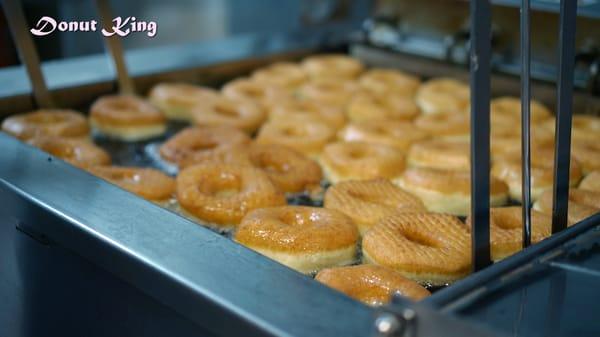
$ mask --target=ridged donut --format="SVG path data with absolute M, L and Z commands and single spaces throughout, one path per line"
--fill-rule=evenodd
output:
M 367 91 L 379 95 L 403 96 L 413 97 L 421 83 L 420 79 L 416 76 L 410 75 L 401 71 L 392 69 L 375 68 L 367 71 L 360 76 L 359 81 L 360 86 Z
M 98 165 L 109 165 L 111 161 L 110 155 L 103 149 L 88 141 L 58 137 L 43 137 L 41 136 L 30 139 L 28 143 L 75 166 L 83 169 Z
M 308 79 L 308 75 L 300 65 L 292 62 L 277 62 L 257 70 L 252 73 L 251 79 L 259 83 L 264 83 L 271 86 L 286 88 L 294 88 L 304 83 Z
M 342 54 L 323 54 L 308 57 L 301 62 L 302 68 L 313 78 L 334 78 L 343 80 L 346 79 L 353 79 L 360 75 L 364 69 L 364 65 L 358 60 Z
M 358 141 L 370 143 L 386 145 L 394 147 L 402 151 L 407 151 L 411 145 L 415 142 L 423 140 L 428 137 L 427 133 L 414 127 L 411 123 L 399 121 L 377 120 L 371 120 L 358 123 L 351 123 L 338 132 L 338 139 L 345 141 Z
M 330 182 L 335 183 L 346 180 L 361 180 L 379 178 L 385 178 L 392 179 L 399 176 L 405 168 L 404 154 L 396 148 L 390 146 L 360 142 L 336 142 L 326 145 L 320 158 L 320 162 L 326 176 Z
M 316 275 L 315 280 L 320 282 L 353 298 L 371 306 L 378 306 L 388 304 L 391 300 L 393 295 L 399 295 L 406 298 L 417 301 L 429 296 L 430 292 L 422 286 L 415 282 L 406 278 L 399 273 L 391 269 L 385 267 L 372 265 L 360 265 L 356 266 L 339 267 L 323 269 Z
M 94 166 L 87 170 L 91 173 L 141 197 L 149 200 L 158 202 L 167 200 L 173 196 L 175 191 L 175 183 L 174 179 L 155 169 L 132 167 L 104 166 Z
M 593 171 L 588 174 L 583 178 L 578 187 L 580 189 L 592 191 L 596 192 L 600 192 L 600 171 Z
M 2 124 L 2 130 L 7 133 L 22 140 L 27 140 L 39 136 L 51 136 L 73 138 L 83 138 L 88 137 L 90 130 L 86 119 L 82 114 L 72 110 L 47 109 L 43 109 L 27 113 L 14 115 L 5 119 Z
M 398 212 L 406 212 L 423 211 L 426 209 L 420 199 L 408 193 L 396 186 L 386 179 L 372 179 L 374 180 L 351 181 L 346 181 L 338 183 L 327 189 L 324 200 L 324 207 L 330 209 L 334 209 L 343 213 L 350 217 L 358 227 L 361 234 L 363 234 L 377 223 L 380 219 Z
M 346 265 L 353 263 L 356 259 L 357 250 L 358 232 L 355 226 L 349 218 L 340 212 L 322 208 L 299 206 L 286 206 L 282 207 L 263 208 L 253 211 L 246 215 L 235 234 L 234 240 L 241 244 L 302 273 L 311 273 L 327 267 Z
M 191 112 L 194 125 L 202 126 L 221 126 L 232 127 L 241 130 L 250 134 L 256 131 L 266 119 L 267 116 L 264 110 L 255 103 L 247 100 L 232 99 L 224 97 L 219 97 L 218 99 L 209 101 L 204 104 L 195 106 Z
M 382 220 L 364 235 L 362 242 L 363 257 L 366 262 L 391 268 L 400 273 L 404 276 L 421 284 L 436 285 L 444 285 L 455 281 L 465 276 L 469 273 L 471 261 L 470 242 L 470 236 L 464 224 L 457 218 L 451 215 L 430 213 L 398 213 Z
M 470 171 L 470 146 L 469 142 L 461 141 L 451 141 L 440 139 L 434 139 L 414 143 L 410 148 L 407 157 L 407 165 L 411 167 L 425 167 L 439 169 L 466 171 Z
M 600 192 L 572 188 L 569 190 L 568 217 L 568 221 L 571 225 L 577 223 L 599 212 L 600 212 Z M 542 193 L 538 200 L 536 202 L 533 207 L 534 209 L 550 216 L 552 215 L 553 192 L 551 188 Z
M 471 191 L 471 181 L 469 172 L 421 168 L 408 168 L 400 178 L 395 180 L 395 183 L 405 190 L 420 198 L 429 211 L 452 214 L 460 216 L 464 216 L 468 215 L 470 211 Z M 493 207 L 502 206 L 508 202 L 508 187 L 505 183 L 498 179 L 491 177 L 490 184 L 490 205 Z
M 218 92 L 211 88 L 198 86 L 185 83 L 159 83 L 152 88 L 148 96 L 149 101 L 163 112 L 167 118 L 176 120 L 191 121 L 192 117 L 191 110 L 198 105 L 206 104 L 219 98 Z
M 425 114 L 448 113 L 463 113 L 469 104 L 470 92 L 468 85 L 452 78 L 434 78 L 422 84 L 417 91 L 415 99 L 422 112 Z
M 215 163 L 191 166 L 181 171 L 176 180 L 177 188 L 177 200 L 184 211 L 209 226 L 224 229 L 235 227 L 248 212 L 260 208 L 285 205 L 286 201 L 284 195 L 271 181 L 264 171 L 250 166 L 245 166 Z
M 392 120 L 409 121 L 415 118 L 420 112 L 412 97 L 393 95 L 380 95 L 365 93 L 359 93 L 350 99 L 347 111 L 348 117 L 352 122 L 361 123 L 365 121 L 378 120 Z

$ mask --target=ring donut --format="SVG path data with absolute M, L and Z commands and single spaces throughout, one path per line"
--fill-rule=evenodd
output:
M 307 73 L 302 68 L 299 64 L 288 62 L 278 62 L 263 68 L 261 68 L 252 73 L 251 79 L 259 83 L 264 83 L 268 85 L 283 88 L 295 88 L 307 81 L 308 77 Z
M 340 54 L 324 54 L 309 57 L 303 60 L 301 64 L 302 68 L 313 78 L 325 78 L 348 79 L 353 79 L 359 76 L 364 69 L 364 65 L 356 59 Z
M 351 121 L 357 123 L 373 120 L 391 120 L 410 121 L 419 114 L 419 109 L 414 101 L 412 97 L 388 95 L 384 95 L 380 96 L 376 95 L 363 93 L 356 96 L 350 100 L 347 111 L 348 116 Z
M 470 120 L 468 114 L 448 113 L 438 113 L 436 114 L 426 114 L 418 116 L 414 121 L 415 126 L 419 129 L 427 133 L 433 137 L 441 137 L 454 140 L 468 140 L 470 137 Z
M 569 225 L 575 224 L 591 216 L 600 212 L 600 192 L 571 188 L 569 191 L 568 201 L 568 219 Z M 543 192 L 539 198 L 532 208 L 550 216 L 552 216 L 553 191 L 550 189 Z
M 338 132 L 338 139 L 349 142 L 353 141 L 357 141 L 376 144 L 380 144 L 394 147 L 401 151 L 407 151 L 412 143 L 422 140 L 428 137 L 427 133 L 414 127 L 414 125 L 410 123 L 398 121 L 375 120 L 358 123 L 353 123 L 349 124 L 343 129 Z
M 398 96 L 414 97 L 417 90 L 421 83 L 420 79 L 416 76 L 411 75 L 397 70 L 376 68 L 367 71 L 361 75 L 358 81 L 361 87 L 367 91 L 377 95 Z
M 5 119 L 2 124 L 2 130 L 22 140 L 28 140 L 38 136 L 51 136 L 73 138 L 86 138 L 89 134 L 89 127 L 86 118 L 81 114 L 72 110 L 44 109 L 23 114 L 19 114 L 11 116 Z
M 290 118 L 311 118 L 325 123 L 335 130 L 338 130 L 346 124 L 346 117 L 344 113 L 341 109 L 317 103 L 312 101 L 296 99 L 289 99 L 287 100 L 283 100 L 270 107 L 270 114 L 269 116 L 270 120 L 276 122 Z
M 409 150 L 407 157 L 407 164 L 411 167 L 425 167 L 437 169 L 443 169 L 465 171 L 470 171 L 470 146 L 469 142 L 459 141 L 449 141 L 441 139 L 434 139 L 414 143 Z
M 579 185 L 578 188 L 583 190 L 587 190 L 591 191 L 600 192 L 600 171 L 593 171 L 586 175 Z
M 470 91 L 468 86 L 462 82 L 451 78 L 434 78 L 422 84 L 417 91 L 415 99 L 422 112 L 425 114 L 450 113 L 464 113 L 469 104 L 470 95 Z
M 111 163 L 111 159 L 108 153 L 101 148 L 90 142 L 77 139 L 64 138 L 58 137 L 36 137 L 31 139 L 28 143 L 75 166 L 84 169 L 98 165 L 108 165 Z
M 353 96 L 358 91 L 358 87 L 354 82 L 329 79 L 320 79 L 308 82 L 299 88 L 297 94 L 299 98 L 303 100 L 314 101 L 320 104 L 328 105 L 333 107 L 345 109 Z
M 141 197 L 152 201 L 163 202 L 172 197 L 175 191 L 175 182 L 172 178 L 157 170 L 153 169 L 133 167 L 103 166 L 95 166 L 88 169 L 91 173 Z
M 150 102 L 161 110 L 167 118 L 177 120 L 188 121 L 192 122 L 192 117 L 191 110 L 198 105 L 203 105 L 218 99 L 219 95 L 217 91 L 211 88 L 197 86 L 185 83 L 159 83 L 152 88 L 148 98 Z
M 266 113 L 256 104 L 247 100 L 236 100 L 223 97 L 219 98 L 201 105 L 194 107 L 191 112 L 194 125 L 202 126 L 223 126 L 236 128 L 250 134 L 256 131 L 266 119 Z

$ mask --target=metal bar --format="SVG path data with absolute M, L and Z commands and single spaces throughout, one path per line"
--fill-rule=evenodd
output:
M 490 67 L 491 45 L 491 8 L 489 0 L 470 1 L 471 29 L 470 80 L 471 96 L 471 126 L 470 130 L 471 148 L 471 205 L 472 231 L 472 268 L 475 272 L 491 264 L 490 255 L 489 202 L 490 162 Z
M 522 213 L 523 223 L 522 244 L 523 248 L 528 247 L 531 243 L 531 164 L 530 141 L 530 46 L 530 0 L 522 0 L 520 16 L 521 67 L 521 122 L 522 180 Z
M 19 0 L 4 0 L 3 2 L 6 18 L 19 54 L 21 61 L 25 66 L 27 71 L 33 92 L 33 95 L 37 105 L 42 108 L 51 108 L 55 107 L 55 103 L 47 87 L 41 67 L 39 57 L 23 12 L 21 4 Z
M 135 87 L 133 82 L 128 73 L 122 45 L 118 34 L 104 37 L 106 46 L 111 56 L 115 69 L 120 92 L 124 94 L 135 94 Z M 112 25 L 113 17 L 109 2 L 108 0 L 96 0 L 96 4 L 101 23 L 104 29 L 109 32 L 113 31 Z
M 558 75 L 557 112 L 555 131 L 556 142 L 555 146 L 554 169 L 553 201 L 552 228 L 553 234 L 567 228 L 568 201 L 570 166 L 570 153 L 573 95 L 573 77 L 575 54 L 575 43 L 576 21 L 577 1 L 571 0 L 561 0 L 560 22 L 559 55 L 559 71 Z

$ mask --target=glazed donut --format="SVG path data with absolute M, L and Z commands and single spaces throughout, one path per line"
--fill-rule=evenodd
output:
M 419 114 L 419 110 L 412 97 L 393 95 L 384 95 L 380 96 L 366 93 L 362 93 L 357 95 L 350 100 L 347 110 L 348 117 L 352 122 L 361 123 L 365 121 L 376 120 L 392 120 L 409 121 Z
M 363 258 L 366 262 L 391 268 L 402 274 L 402 275 L 419 283 L 436 286 L 448 284 L 465 276 L 469 273 L 470 265 L 470 236 L 464 224 L 457 218 L 451 215 L 419 212 L 413 213 L 398 213 L 383 219 L 363 236 L 362 244 Z
M 284 88 L 278 87 L 262 82 L 255 81 L 247 78 L 240 78 L 227 83 L 222 89 L 223 96 L 235 101 L 244 101 L 253 103 L 258 106 L 263 110 L 267 109 L 272 102 L 284 99 L 290 97 L 290 92 Z
M 593 171 L 586 175 L 579 185 L 578 188 L 583 190 L 587 190 L 591 191 L 600 192 L 600 171 Z
M 516 124 L 520 125 L 521 117 L 521 100 L 517 97 L 500 97 L 491 100 L 490 107 L 491 121 L 492 125 L 505 125 L 514 129 Z M 532 99 L 530 102 L 530 118 L 531 124 L 536 124 L 548 119 L 553 115 L 548 108 L 538 101 Z
M 441 137 L 450 139 L 467 140 L 470 138 L 470 122 L 469 115 L 465 114 L 451 113 L 436 113 L 438 114 L 420 115 L 414 121 L 415 126 L 419 129 L 427 133 L 433 137 Z
M 470 212 L 471 190 L 470 172 L 421 168 L 409 168 L 404 173 L 395 183 L 405 190 L 420 198 L 429 211 L 451 214 L 461 216 L 467 216 Z M 507 203 L 509 188 L 505 183 L 498 179 L 492 177 L 490 181 L 490 206 L 494 207 L 501 206 Z
M 273 184 L 264 171 L 253 167 L 218 163 L 208 163 L 188 167 L 180 172 L 176 179 L 177 199 L 183 211 L 192 217 L 209 226 L 221 229 L 229 229 L 238 225 L 242 218 L 249 212 L 255 209 L 274 206 L 285 205 L 286 201 L 282 192 Z
M 531 197 L 532 201 L 537 200 L 543 191 L 552 187 L 554 174 L 553 175 L 554 153 L 552 149 L 544 148 L 536 148 L 531 154 Z M 521 164 L 521 151 L 511 153 L 507 154 L 495 160 L 492 166 L 491 174 L 495 177 L 504 181 L 509 187 L 511 198 L 518 201 L 522 201 L 521 176 L 522 171 Z M 572 158 L 570 168 L 570 186 L 576 186 L 582 176 L 582 172 L 579 163 Z
M 298 117 L 303 118 L 307 117 L 319 120 L 327 124 L 333 129 L 338 130 L 346 124 L 346 117 L 344 113 L 341 109 L 311 101 L 295 99 L 289 99 L 278 102 L 269 109 L 270 113 L 270 120 L 277 122 L 285 119 Z
M 399 121 L 375 120 L 349 124 L 343 129 L 338 132 L 338 139 L 345 141 L 358 141 L 376 144 L 380 144 L 394 147 L 402 151 L 407 151 L 412 143 L 422 140 L 428 137 L 427 133 L 414 127 L 414 125 L 410 123 Z
M 372 265 L 359 265 L 353 266 L 329 268 L 321 270 L 315 277 L 316 280 L 326 285 L 368 305 L 373 306 L 385 305 L 391 301 L 393 295 L 398 295 L 416 301 L 420 300 L 430 295 L 429 291 L 417 283 L 404 277 L 399 273 L 391 269 L 384 267 Z
M 422 84 L 417 91 L 415 99 L 417 104 L 424 114 L 448 113 L 463 113 L 469 104 L 470 95 L 469 87 L 464 83 L 454 79 L 448 78 L 434 78 Z
M 572 157 L 576 159 L 581 165 L 582 170 L 584 174 L 586 174 L 593 171 L 600 170 L 600 142 L 584 141 L 579 140 L 575 140 L 572 142 L 571 151 Z M 600 141 L 600 137 L 597 139 Z
M 572 118 L 572 128 L 571 135 L 573 143 L 596 143 L 600 142 L 600 117 L 588 115 L 575 114 Z M 543 125 L 553 133 L 555 132 L 555 128 L 556 118 L 551 118 L 543 122 Z
M 300 99 L 305 100 L 312 101 L 334 107 L 345 109 L 353 95 L 358 91 L 358 87 L 354 82 L 348 81 L 342 81 L 338 79 L 320 79 L 308 82 L 300 87 L 297 94 Z
M 492 125 L 491 131 L 492 135 L 491 140 L 491 153 L 492 161 L 498 160 L 507 155 L 521 151 L 521 129 L 517 122 L 511 128 L 498 125 Z M 545 128 L 538 125 L 531 125 L 530 134 L 530 141 L 532 152 L 536 149 L 544 149 L 554 147 L 554 133 Z
M 90 108 L 90 122 L 93 128 L 106 136 L 117 139 L 127 141 L 137 141 L 149 139 L 163 134 L 166 130 L 166 119 L 162 112 L 146 101 L 138 97 L 129 95 L 112 95 L 102 97 L 96 100 Z
M 327 189 L 324 200 L 324 207 L 342 212 L 351 218 L 358 227 L 359 231 L 362 235 L 377 223 L 380 219 L 398 212 L 404 212 L 425 211 L 425 208 L 420 199 L 404 191 L 386 179 L 372 179 L 374 180 L 352 181 L 345 181 L 334 185 Z
M 160 147 L 159 151 L 162 158 L 167 161 L 179 165 L 196 154 L 234 145 L 241 144 L 246 144 L 250 142 L 250 138 L 243 132 L 231 127 L 189 127 L 182 130 L 168 140 Z
M 89 134 L 89 128 L 86 118 L 81 114 L 72 110 L 44 109 L 23 114 L 19 114 L 11 116 L 5 119 L 2 124 L 2 130 L 11 135 L 22 140 L 27 140 L 39 136 L 51 136 L 73 138 L 86 138 Z
M 522 248 L 523 227 L 522 216 L 522 206 L 512 206 L 508 207 L 490 208 L 490 231 L 491 257 L 493 261 L 499 261 L 521 250 Z M 531 242 L 536 243 L 551 235 L 552 223 L 551 217 L 538 211 L 531 210 Z M 470 231 L 471 225 L 471 219 L 469 215 L 467 219 L 467 227 Z
M 301 62 L 302 67 L 310 77 L 315 78 L 340 79 L 355 79 L 364 69 L 364 65 L 358 60 L 348 56 L 340 54 L 322 54 L 324 55 L 319 55 L 308 57 Z
M 575 224 L 587 218 L 600 212 L 600 192 L 572 188 L 569 190 L 568 205 L 568 215 L 567 215 L 569 226 Z M 553 189 L 548 189 L 542 193 L 538 200 L 537 200 L 532 208 L 547 215 L 552 216 Z
M 141 197 L 149 200 L 158 202 L 165 201 L 173 196 L 175 189 L 175 183 L 174 179 L 155 169 L 132 167 L 102 166 L 94 166 L 87 170 L 91 173 Z
M 348 180 L 362 180 L 378 178 L 385 178 L 392 179 L 400 175 L 405 167 L 404 156 L 402 152 L 393 147 L 384 145 L 361 142 L 337 142 L 326 145 L 320 158 L 324 172 L 329 181 L 335 184 L 341 181 Z
M 355 226 L 347 216 L 339 212 L 322 208 L 299 206 L 286 206 L 257 209 L 245 216 L 235 234 L 234 240 L 239 243 L 287 266 L 298 271 L 306 274 L 318 271 L 323 268 L 351 264 L 356 260 L 357 250 L 358 232 Z
M 28 143 L 75 166 L 83 169 L 98 165 L 108 165 L 111 163 L 111 159 L 108 153 L 101 148 L 88 141 L 58 137 L 49 137 L 41 136 L 30 139 Z
M 199 126 L 224 126 L 236 128 L 250 134 L 256 131 L 266 119 L 266 113 L 258 105 L 247 100 L 237 100 L 223 97 L 217 99 L 195 107 L 191 111 L 193 123 Z
M 443 169 L 465 171 L 470 171 L 470 146 L 469 142 L 461 141 L 449 141 L 441 139 L 434 139 L 415 143 L 411 146 L 407 156 L 407 165 L 411 167 L 424 167 L 438 169 Z
M 325 123 L 311 118 L 290 117 L 290 118 L 274 121 L 270 121 L 264 124 L 259 131 L 256 142 L 260 144 L 277 144 L 287 146 L 312 158 L 318 157 L 325 145 L 335 137 L 335 130 Z
M 309 77 L 299 64 L 288 62 L 278 62 L 263 68 L 261 68 L 252 73 L 251 79 L 257 82 L 266 84 L 272 86 L 284 88 L 294 88 L 304 83 Z
M 394 69 L 380 69 L 376 68 L 367 71 L 361 75 L 358 81 L 361 87 L 367 91 L 380 96 L 382 95 L 414 97 L 417 90 L 421 83 L 419 78 Z
M 183 83 L 159 83 L 153 87 L 149 94 L 148 100 L 163 112 L 167 118 L 177 120 L 192 121 L 191 109 L 198 105 L 203 105 L 218 99 L 219 95 L 217 91 L 211 88 L 204 87 Z

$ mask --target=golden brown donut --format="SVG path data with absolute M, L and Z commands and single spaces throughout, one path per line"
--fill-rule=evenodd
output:
M 306 83 L 299 88 L 297 94 L 300 99 L 305 100 L 314 101 L 320 104 L 325 104 L 333 107 L 344 108 L 349 104 L 350 100 L 358 90 L 358 86 L 353 82 L 330 78 L 325 79 L 314 80 Z
M 407 164 L 411 167 L 425 167 L 437 169 L 443 169 L 465 171 L 470 171 L 470 146 L 469 142 L 461 141 L 450 141 L 442 139 L 434 139 L 414 143 L 410 148 L 407 157 Z
M 361 87 L 367 91 L 377 95 L 405 96 L 409 97 L 413 97 L 421 83 L 420 79 L 416 76 L 410 75 L 398 70 L 390 69 L 374 68 L 361 75 L 358 81 Z
M 211 88 L 198 86 L 185 83 L 159 83 L 152 88 L 148 97 L 149 101 L 163 112 L 167 118 L 176 120 L 191 121 L 192 117 L 191 110 L 196 106 L 206 104 L 217 99 L 219 95 L 217 91 Z
M 274 206 L 285 205 L 286 201 L 284 195 L 271 181 L 264 171 L 253 167 L 218 163 L 208 163 L 188 167 L 181 171 L 176 179 L 177 189 L 177 200 L 184 211 L 204 224 L 221 229 L 227 229 L 237 226 L 243 217 L 249 212 L 255 209 Z
M 445 170 L 425 168 L 408 168 L 400 178 L 393 181 L 398 185 L 405 190 L 420 198 L 429 211 L 451 214 L 461 216 L 467 216 L 470 212 L 471 190 L 470 172 Z M 492 177 L 490 181 L 490 205 L 493 207 L 502 206 L 508 202 L 508 194 L 509 190 L 507 185 L 499 179 Z
M 270 121 L 264 124 L 259 131 L 256 142 L 260 144 L 277 144 L 287 146 L 312 158 L 317 158 L 326 144 L 335 137 L 335 130 L 326 123 L 312 118 L 291 117 L 275 121 Z
M 523 226 L 522 219 L 522 206 L 512 206 L 508 207 L 490 208 L 490 232 L 491 256 L 493 261 L 498 261 L 516 253 L 522 249 Z M 531 211 L 531 242 L 536 243 L 551 235 L 552 220 L 550 216 L 534 210 Z M 471 218 L 467 217 L 467 228 L 471 228 Z
M 290 94 L 289 90 L 262 82 L 255 81 L 247 78 L 238 78 L 226 84 L 222 89 L 223 96 L 235 101 L 242 101 L 251 102 L 265 110 L 272 102 L 288 98 Z
M 572 129 L 571 136 L 573 142 L 597 143 L 600 142 L 600 117 L 588 115 L 574 114 L 572 118 Z M 551 118 L 544 121 L 542 125 L 547 128 L 554 134 L 556 120 L 555 118 Z
M 307 100 L 294 99 L 280 100 L 269 109 L 270 112 L 269 119 L 276 122 L 291 118 L 304 118 L 304 117 L 316 119 L 325 123 L 335 130 L 338 130 L 346 124 L 346 117 L 344 113 L 341 109 L 316 102 Z
M 493 161 L 500 159 L 505 156 L 517 152 L 521 151 L 521 128 L 519 124 L 515 123 L 511 127 L 496 125 L 492 125 L 491 134 L 492 132 L 491 143 L 491 156 Z M 540 148 L 546 149 L 554 147 L 554 133 L 543 127 L 538 125 L 531 125 L 530 134 L 530 143 L 533 150 Z
M 520 129 L 521 113 L 521 101 L 519 97 L 508 97 L 500 97 L 491 100 L 490 107 L 491 119 L 492 125 L 496 125 L 500 124 L 507 125 L 518 130 Z M 531 124 L 536 124 L 544 121 L 550 118 L 552 114 L 548 108 L 538 101 L 532 99 L 530 102 L 530 116 Z
M 292 62 L 278 62 L 257 70 L 252 73 L 251 79 L 257 82 L 273 86 L 284 88 L 294 88 L 304 83 L 308 79 L 308 75 L 300 65 Z
M 448 113 L 463 113 L 469 104 L 470 92 L 468 85 L 455 79 L 447 78 L 434 78 L 422 84 L 417 91 L 415 99 L 422 112 L 425 114 Z
M 234 236 L 235 241 L 262 254 L 302 273 L 311 273 L 327 267 L 346 265 L 353 263 L 356 258 L 357 250 L 358 232 L 355 226 L 347 216 L 339 212 L 322 208 L 299 206 L 285 206 L 259 209 L 251 212 L 245 216 Z
M 378 95 L 366 93 L 361 93 L 350 99 L 347 111 L 348 117 L 352 122 L 359 123 L 372 120 L 394 120 L 407 121 L 411 120 L 419 114 L 419 109 L 414 101 L 412 97 L 393 95 Z
M 39 136 L 51 136 L 73 138 L 86 138 L 89 134 L 89 128 L 86 118 L 78 112 L 71 110 L 49 109 L 43 109 L 23 114 L 19 114 L 11 116 L 5 119 L 2 124 L 2 130 L 11 135 L 22 140 L 27 140 Z
M 597 142 L 577 140 L 572 141 L 571 151 L 572 157 L 576 159 L 581 165 L 582 170 L 584 174 L 586 174 L 593 171 L 600 170 L 600 136 Z
M 193 123 L 199 126 L 223 126 L 232 127 L 241 130 L 250 134 L 256 131 L 267 118 L 265 111 L 256 104 L 248 100 L 239 100 L 222 97 L 219 98 L 194 107 L 191 111 Z
M 570 225 L 575 224 L 599 212 L 600 212 L 600 192 L 572 188 L 569 191 L 568 216 L 568 221 Z M 536 202 L 533 207 L 534 209 L 550 216 L 552 215 L 553 189 L 549 189 L 544 191 Z
M 402 151 L 406 151 L 414 142 L 422 140 L 428 137 L 427 133 L 414 127 L 414 125 L 410 123 L 399 121 L 374 120 L 357 123 L 353 123 L 349 124 L 344 128 L 338 132 L 338 139 L 345 141 L 360 141 L 370 143 L 386 145 L 394 147 Z
M 30 139 L 28 143 L 75 166 L 85 169 L 92 166 L 101 165 L 108 165 L 111 163 L 111 159 L 108 153 L 101 148 L 88 141 L 76 139 L 57 137 L 51 137 L 41 136 Z
M 179 165 L 190 157 L 198 153 L 210 151 L 224 147 L 240 144 L 246 144 L 250 142 L 250 138 L 243 132 L 231 127 L 190 127 L 182 130 L 168 140 L 160 147 L 159 151 L 162 158 L 167 161 Z
M 468 140 L 470 131 L 470 122 L 469 115 L 460 113 L 435 113 L 437 114 L 419 115 L 414 121 L 415 126 L 419 129 L 427 133 L 433 137 L 442 137 L 450 139 Z
M 600 170 L 598 171 L 593 171 L 586 175 L 579 185 L 578 188 L 583 190 L 587 190 L 591 191 L 600 192 Z
M 328 286 L 368 305 L 375 306 L 385 305 L 391 301 L 393 295 L 399 295 L 417 301 L 422 299 L 430 295 L 429 291 L 417 283 L 404 277 L 399 273 L 391 269 L 385 267 L 372 265 L 359 265 L 353 266 L 329 268 L 321 270 L 315 277 L 316 280 Z
M 455 281 L 467 275 L 470 268 L 470 236 L 464 224 L 457 218 L 451 215 L 430 213 L 398 213 L 383 219 L 364 235 L 362 242 L 363 257 L 366 262 L 391 268 L 400 273 L 404 276 L 421 284 L 436 285 L 444 285 Z
M 175 191 L 175 183 L 174 179 L 155 169 L 132 167 L 104 166 L 94 166 L 87 170 L 91 173 L 141 197 L 153 201 L 164 201 L 172 197 Z
M 335 184 L 341 181 L 348 180 L 362 180 L 378 178 L 386 178 L 391 179 L 400 175 L 405 167 L 404 156 L 402 152 L 393 147 L 384 145 L 361 142 L 336 142 L 327 145 L 324 149 L 320 159 L 324 172 L 329 181 Z
M 350 181 L 346 181 L 338 183 L 327 189 L 324 200 L 324 207 L 330 209 L 335 209 L 345 214 L 351 218 L 358 227 L 361 234 L 363 234 L 373 226 L 381 219 L 397 212 L 404 212 L 425 211 L 425 208 L 420 199 L 404 191 L 386 179 L 372 179 L 374 180 Z
M 138 97 L 130 95 L 111 95 L 101 97 L 94 102 L 90 109 L 90 122 L 92 127 L 106 136 L 126 141 L 134 141 L 145 140 L 163 134 L 166 130 L 166 120 L 164 114 L 159 110 L 148 102 Z
M 308 57 L 302 61 L 301 66 L 312 78 L 317 78 L 352 79 L 357 78 L 364 69 L 364 65 L 358 60 L 342 54 L 323 54 Z

